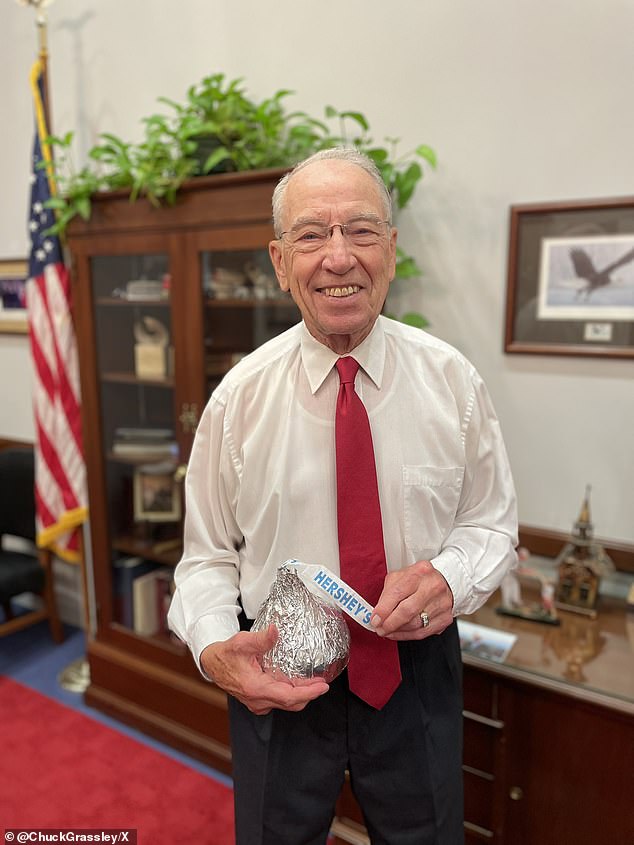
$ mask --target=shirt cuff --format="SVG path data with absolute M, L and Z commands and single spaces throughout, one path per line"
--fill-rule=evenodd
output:
M 434 558 L 430 559 L 430 563 L 445 579 L 453 595 L 453 607 L 452 611 L 454 618 L 464 613 L 464 606 L 469 593 L 464 579 L 462 564 L 458 555 L 451 550 L 446 549 Z
M 240 631 L 236 616 L 228 613 L 221 614 L 205 615 L 198 620 L 193 628 L 190 639 L 189 646 L 195 661 L 202 675 L 208 680 L 213 680 L 203 671 L 200 661 L 200 655 L 205 648 L 213 643 L 226 641 Z

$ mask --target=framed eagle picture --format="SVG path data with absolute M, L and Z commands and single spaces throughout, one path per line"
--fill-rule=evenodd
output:
M 596 200 L 511 206 L 510 222 L 505 340 L 505 352 L 510 353 L 627 357 L 634 357 L 634 197 L 607 200 Z

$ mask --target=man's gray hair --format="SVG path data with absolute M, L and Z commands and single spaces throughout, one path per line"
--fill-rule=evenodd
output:
M 276 236 L 280 236 L 282 229 L 281 221 L 284 211 L 287 187 L 294 175 L 308 166 L 316 162 L 326 160 L 337 160 L 350 162 L 366 171 L 375 181 L 383 203 L 385 219 L 392 223 L 392 202 L 390 194 L 375 163 L 366 155 L 354 147 L 346 147 L 341 146 L 321 150 L 300 162 L 288 173 L 281 179 L 275 188 L 272 199 L 273 223 Z

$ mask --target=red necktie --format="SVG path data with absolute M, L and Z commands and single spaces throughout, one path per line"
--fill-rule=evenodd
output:
M 336 408 L 335 431 L 337 478 L 337 512 L 341 578 L 374 607 L 382 591 L 387 570 L 373 445 L 368 416 L 363 403 L 354 389 L 354 381 L 360 364 L 351 357 L 339 358 L 336 364 L 340 379 L 340 385 Z M 381 637 L 350 620 L 351 645 L 348 678 L 351 691 L 377 709 L 382 709 L 400 683 L 401 677 L 397 643 Z

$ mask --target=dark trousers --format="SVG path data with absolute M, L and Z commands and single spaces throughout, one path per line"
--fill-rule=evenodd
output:
M 403 682 L 382 711 L 376 711 L 348 691 L 346 672 L 331 684 L 330 691 L 297 713 L 275 710 L 265 716 L 256 716 L 234 699 L 229 699 L 236 813 L 236 845 L 324 845 L 333 816 L 336 799 L 343 785 L 345 769 L 349 771 L 352 790 L 360 806 L 373 845 L 462 845 L 463 840 L 462 749 L 462 668 L 456 623 L 442 634 L 419 642 L 399 643 Z

